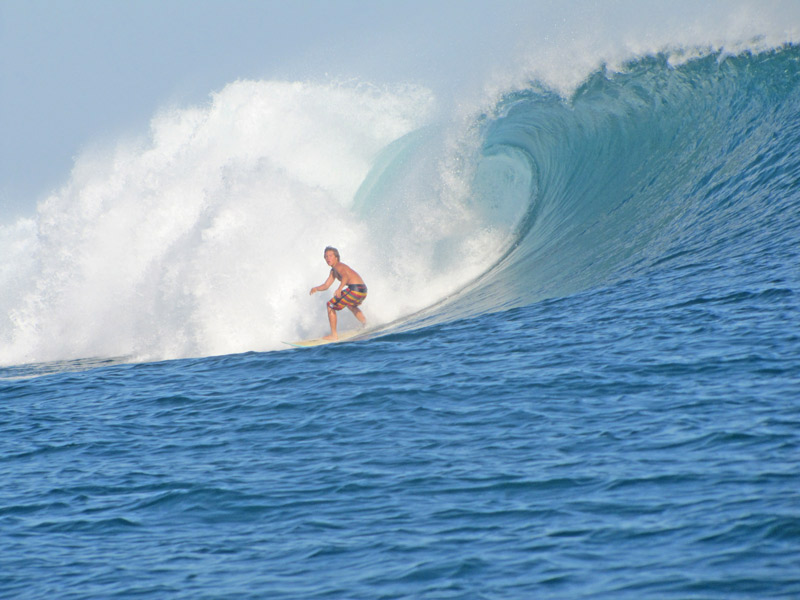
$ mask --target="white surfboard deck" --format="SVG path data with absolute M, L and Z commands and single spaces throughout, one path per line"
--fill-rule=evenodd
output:
M 328 340 L 321 337 L 313 339 L 290 342 L 282 342 L 285 344 L 295 347 L 310 347 L 345 341 L 363 332 L 363 330 L 353 330 L 349 331 L 338 333 L 338 339 L 334 340 Z

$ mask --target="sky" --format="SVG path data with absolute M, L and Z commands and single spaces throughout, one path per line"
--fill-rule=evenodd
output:
M 215 2 L 200 0 L 133 1 L 79 0 L 1 0 L 0 5 L 0 95 L 3 99 L 0 129 L 4 132 L 0 154 L 0 210 L 16 210 L 65 180 L 75 156 L 86 144 L 145 128 L 156 109 L 166 103 L 196 102 L 231 80 L 273 75 L 282 70 L 303 70 L 303 59 L 324 45 L 333 33 L 317 15 L 290 2 Z
M 637 0 L 403 0 L 0 0 L 0 224 L 32 213 L 38 202 L 67 181 L 75 158 L 86 150 L 146 132 L 151 118 L 164 106 L 202 103 L 232 80 L 254 78 L 297 80 L 320 78 L 357 78 L 376 83 L 413 82 L 436 88 L 442 82 L 480 82 L 487 71 L 533 41 L 565 44 L 601 28 L 623 37 L 635 32 L 642 40 L 654 34 L 648 29 L 671 21 L 675 32 L 716 20 L 736 7 L 753 7 L 739 18 L 749 26 L 753 16 L 769 15 L 795 31 L 800 24 L 800 0 L 783 0 L 684 2 L 644 2 Z
M 440 58 L 458 54 L 452 39 L 436 35 L 454 14 L 478 26 L 487 20 L 470 16 L 471 5 L 483 11 L 485 5 L 455 2 L 410 2 L 237 0 L 0 0 L 0 132 L 0 223 L 25 212 L 66 180 L 76 155 L 87 147 L 146 130 L 148 122 L 163 105 L 200 103 L 227 83 L 243 78 L 272 78 L 294 80 L 323 77 L 409 78 L 405 65 L 431 80 L 448 68 Z M 462 41 L 480 39 L 476 32 L 462 26 Z

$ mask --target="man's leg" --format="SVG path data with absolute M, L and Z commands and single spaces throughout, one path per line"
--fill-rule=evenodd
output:
M 366 318 L 362 311 L 356 306 L 352 306 L 354 307 L 348 307 L 354 315 L 362 324 L 362 325 L 366 325 Z
M 337 328 L 337 316 L 336 311 L 329 307 L 328 308 L 328 314 L 331 331 L 330 335 L 324 337 L 323 339 L 334 340 L 338 339 Z

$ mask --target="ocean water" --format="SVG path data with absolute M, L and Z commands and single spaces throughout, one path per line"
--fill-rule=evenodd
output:
M 789 45 L 748 50 L 650 53 L 592 71 L 568 95 L 535 79 L 503 89 L 478 109 L 444 119 L 435 95 L 422 87 L 239 81 L 214 94 L 208 105 L 160 113 L 147 139 L 121 144 L 111 156 L 81 156 L 70 181 L 39 206 L 36 216 L 1 228 L 0 399 L 0 596 L 11 598 L 798 598 L 800 586 L 800 48 Z M 364 309 L 372 326 L 356 341 L 309 349 L 290 349 L 280 342 L 325 332 L 324 296 L 307 293 L 327 276 L 321 249 L 334 242 L 371 288 Z

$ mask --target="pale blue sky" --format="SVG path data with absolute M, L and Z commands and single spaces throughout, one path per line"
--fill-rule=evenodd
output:
M 3 100 L 0 115 L 0 211 L 14 211 L 31 203 L 67 178 L 75 154 L 87 143 L 124 134 L 129 130 L 145 130 L 151 115 L 166 102 L 200 102 L 212 91 L 237 78 L 266 77 L 302 77 L 326 70 L 326 48 L 344 45 L 358 33 L 358 21 L 367 17 L 362 3 L 219 0 L 1 0 L 0 9 L 0 96 Z
M 388 2 L 359 0 L 0 0 L 0 95 L 3 99 L 0 115 L 0 223 L 31 210 L 37 201 L 66 181 L 74 159 L 88 144 L 107 143 L 120 136 L 145 132 L 150 118 L 164 104 L 202 102 L 212 92 L 239 78 L 276 78 L 293 80 L 322 77 L 434 83 L 439 77 L 452 75 L 464 44 L 481 43 L 481 29 L 488 28 L 501 43 L 505 37 L 497 33 L 505 27 L 514 27 L 512 6 L 529 4 L 521 1 L 507 1 L 502 12 L 495 3 L 452 0 Z
M 202 103 L 210 93 L 239 78 L 305 79 L 354 77 L 378 83 L 410 81 L 453 90 L 453 83 L 481 78 L 492 65 L 503 63 L 519 45 L 550 37 L 580 42 L 581 33 L 600 26 L 615 32 L 643 31 L 670 18 L 681 27 L 703 20 L 714 23 L 734 5 L 751 5 L 790 28 L 799 26 L 800 1 L 789 0 L 757 0 L 664 3 L 633 0 L 409 0 L 399 1 L 359 0 L 0 0 L 0 206 L 0 224 L 32 212 L 36 202 L 67 181 L 74 157 L 93 145 L 111 144 L 117 138 L 145 133 L 151 117 L 164 105 Z

